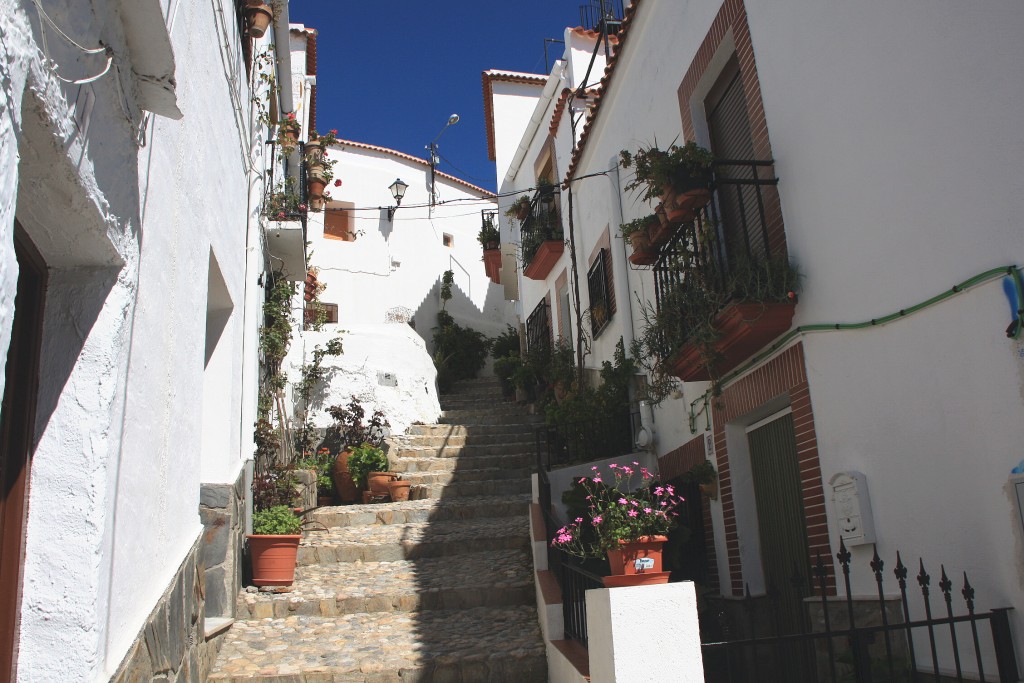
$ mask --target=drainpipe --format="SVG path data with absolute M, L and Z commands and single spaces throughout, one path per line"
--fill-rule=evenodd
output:
M 629 266 L 626 254 L 625 238 L 616 237 L 612 239 L 622 241 L 621 248 L 611 249 L 612 254 L 616 301 L 626 301 L 626 322 L 623 326 L 623 341 L 627 350 L 635 338 L 635 333 L 630 282 L 632 271 Z M 656 435 L 653 407 L 645 401 L 640 401 L 641 427 L 636 436 L 636 446 L 641 449 L 655 452 Z M 610 161 L 611 172 L 607 175 L 612 186 L 610 194 L 613 196 L 619 225 L 625 222 L 620 171 L 617 157 Z

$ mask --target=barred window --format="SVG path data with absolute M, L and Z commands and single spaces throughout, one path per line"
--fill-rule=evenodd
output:
M 546 299 L 541 301 L 527 319 L 527 348 L 528 352 L 532 352 L 550 348 L 551 342 L 551 336 L 548 311 L 548 305 Z
M 607 278 L 608 258 L 608 249 L 601 248 L 587 275 L 590 305 L 590 315 L 592 336 L 596 338 L 608 325 L 614 311 L 610 297 Z

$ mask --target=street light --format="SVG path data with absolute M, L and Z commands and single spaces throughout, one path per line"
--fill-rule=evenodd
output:
M 400 205 L 403 198 L 408 187 L 408 184 L 397 178 L 389 187 L 390 190 L 396 202 L 396 206 L 392 207 L 388 207 L 388 221 L 392 223 L 394 214 Z
M 435 204 L 436 200 L 435 183 L 436 178 L 435 175 L 436 168 L 440 160 L 437 151 L 438 146 L 437 142 L 447 129 L 449 127 L 459 122 L 460 118 L 458 114 L 453 113 L 448 119 L 445 125 L 433 140 L 428 144 L 427 148 L 430 154 L 431 180 L 431 207 Z

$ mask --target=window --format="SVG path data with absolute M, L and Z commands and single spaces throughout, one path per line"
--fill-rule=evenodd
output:
M 546 299 L 540 301 L 527 320 L 527 351 L 532 352 L 545 349 L 549 349 L 551 344 L 551 336 L 548 311 L 548 304 Z
M 601 248 L 587 275 L 590 306 L 591 331 L 593 337 L 597 338 L 610 322 L 613 311 L 609 291 L 607 275 L 609 262 L 607 249 Z
M 353 210 L 355 204 L 340 202 L 331 202 L 324 214 L 324 235 L 325 239 L 348 241 L 355 241 L 356 235 L 354 225 L 355 219 Z
M 564 338 L 571 338 L 572 334 L 570 295 L 568 287 L 564 284 L 558 291 L 557 299 L 559 310 L 559 335 Z
M 317 315 L 322 312 L 324 316 L 323 323 L 338 323 L 338 304 L 326 303 L 318 302 L 320 303 L 307 303 L 304 309 L 304 329 L 310 329 L 317 319 Z
M 452 235 L 447 233 L 444 233 L 442 239 L 444 247 L 453 248 L 454 239 Z

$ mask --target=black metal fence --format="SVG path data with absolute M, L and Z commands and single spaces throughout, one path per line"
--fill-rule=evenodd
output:
M 727 294 L 730 282 L 730 272 L 739 261 L 753 262 L 772 256 L 769 236 L 766 192 L 779 182 L 771 173 L 773 160 L 723 160 L 715 162 L 713 184 L 715 189 L 710 202 L 698 211 L 693 221 L 683 225 L 662 250 L 654 268 L 656 301 L 660 310 L 667 297 L 685 287 L 692 287 Z
M 832 683 L 894 683 L 986 681 L 1017 683 L 1018 673 L 1007 608 L 976 612 L 974 590 L 964 573 L 962 587 L 954 587 L 943 566 L 938 584 L 942 603 L 933 610 L 930 577 L 921 561 L 915 578 L 898 553 L 893 574 L 899 587 L 899 595 L 884 593 L 884 562 L 876 553 L 870 563 L 878 598 L 853 598 L 851 587 L 851 555 L 843 544 L 837 556 L 845 584 L 845 596 L 828 597 L 827 569 L 819 556 L 811 578 L 795 573 L 792 582 L 802 596 L 797 605 L 785 605 L 777 587 L 770 587 L 765 597 L 750 597 L 749 590 L 743 600 L 709 599 L 701 615 L 702 649 L 706 683 L 780 683 L 801 682 Z M 924 615 L 912 615 L 909 579 L 918 583 Z M 783 617 L 790 612 L 799 615 L 796 630 L 783 627 Z M 813 581 L 817 583 L 819 596 L 811 596 Z
M 546 470 L 556 467 L 562 467 L 574 464 L 606 459 L 628 454 L 635 451 L 635 439 L 639 424 L 639 413 L 623 411 L 619 416 L 609 419 L 597 419 L 538 426 L 535 431 L 536 447 L 539 465 Z

